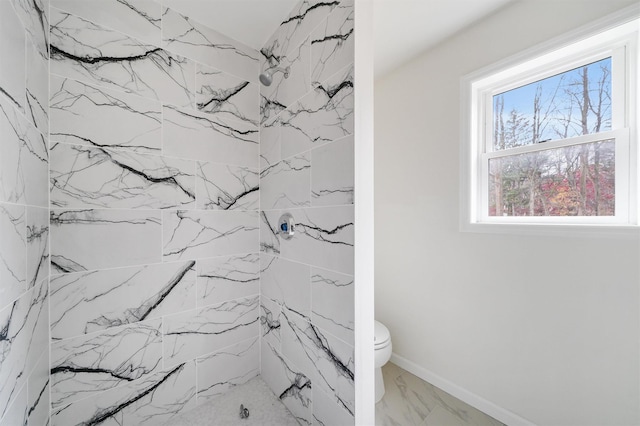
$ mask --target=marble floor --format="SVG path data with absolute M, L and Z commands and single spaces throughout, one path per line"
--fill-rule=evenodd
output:
M 376 426 L 505 426 L 496 420 L 419 378 L 394 364 L 389 362 L 383 368 L 386 393 L 382 400 L 376 404 Z

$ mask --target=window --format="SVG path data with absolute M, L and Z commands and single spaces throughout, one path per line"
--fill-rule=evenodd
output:
M 466 136 L 463 140 L 463 197 L 463 227 L 481 225 L 488 229 L 493 225 L 570 225 L 574 227 L 595 226 L 636 226 L 638 222 L 638 157 L 636 125 L 637 117 L 637 58 L 639 21 L 635 20 L 572 42 L 554 50 L 546 49 L 546 53 L 528 54 L 463 79 L 463 104 L 466 108 Z

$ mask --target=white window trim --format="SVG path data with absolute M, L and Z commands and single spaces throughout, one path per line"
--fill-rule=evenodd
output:
M 639 179 L 637 167 L 640 163 L 639 142 L 629 144 L 629 163 L 620 163 L 616 160 L 616 198 L 618 198 L 618 173 L 629 173 L 630 187 L 622 189 L 627 193 L 629 215 L 622 224 L 619 219 L 590 217 L 582 218 L 562 218 L 563 223 L 557 223 L 558 218 L 535 218 L 535 223 L 526 217 L 509 217 L 508 222 L 502 217 L 490 218 L 479 215 L 482 207 L 477 190 L 481 163 L 478 159 L 483 153 L 477 142 L 483 140 L 483 117 L 478 117 L 478 104 L 486 101 L 479 88 L 500 83 L 501 90 L 523 85 L 522 77 L 504 77 L 519 73 L 535 73 L 536 67 L 540 71 L 531 81 L 557 74 L 559 69 L 567 69 L 567 56 L 574 55 L 570 60 L 584 62 L 585 57 L 597 60 L 612 54 L 611 41 L 615 41 L 617 47 L 627 44 L 626 84 L 633 96 L 624 96 L 626 117 L 612 117 L 613 127 L 626 127 L 626 129 L 603 132 L 599 135 L 615 134 L 616 140 L 616 159 L 620 158 L 617 154 L 630 141 L 638 141 L 639 99 L 636 78 L 630 78 L 638 75 L 638 44 L 628 41 L 631 30 L 639 31 L 636 19 L 640 19 L 640 6 L 634 5 L 585 26 L 463 77 L 461 81 L 461 153 L 460 230 L 468 232 L 527 234 L 534 235 L 570 235 L 628 237 L 637 237 L 640 232 L 638 221 L 640 202 L 638 197 Z M 604 40 L 596 45 L 588 38 L 606 33 Z M 614 86 L 611 90 L 620 94 L 622 88 Z M 542 148 L 522 147 L 523 152 Z M 550 148 L 553 141 L 545 143 L 544 149 Z M 585 56 L 585 46 L 588 46 L 590 54 Z M 594 135 L 585 135 L 575 139 L 587 138 Z

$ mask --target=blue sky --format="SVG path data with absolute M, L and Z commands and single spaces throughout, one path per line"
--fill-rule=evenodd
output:
M 562 85 L 556 95 L 555 101 L 558 108 L 557 118 L 567 113 L 569 108 L 570 96 L 565 92 L 565 88 L 569 88 L 568 84 L 576 80 L 582 81 L 578 74 L 581 67 L 502 93 L 494 97 L 494 112 L 497 98 L 502 95 L 504 102 L 504 119 L 505 125 L 511 110 L 515 109 L 531 123 L 533 116 L 533 106 L 536 89 L 539 84 L 542 88 L 542 112 L 546 110 L 560 82 Z M 611 58 L 606 58 L 588 65 L 588 71 L 592 101 L 595 100 L 598 83 L 603 77 L 603 67 L 611 69 Z M 560 138 L 553 130 L 553 125 L 560 125 L 560 121 L 556 118 L 551 118 L 548 122 L 545 130 L 542 135 L 541 140 Z M 578 106 L 574 105 L 572 115 L 573 120 L 578 120 L 580 116 Z M 581 134 L 581 130 L 577 123 L 569 137 Z M 595 114 L 590 113 L 589 120 L 590 131 L 595 121 Z M 610 122 L 611 112 L 610 107 L 604 121 Z M 608 82 L 610 90 L 611 78 L 609 72 Z M 606 130 L 606 127 L 600 130 Z

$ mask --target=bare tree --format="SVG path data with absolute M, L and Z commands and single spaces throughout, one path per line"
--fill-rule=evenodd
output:
M 494 111 L 495 122 L 494 127 L 494 147 L 497 149 L 505 149 L 505 134 L 503 114 L 504 110 L 504 97 L 501 95 L 496 97 Z M 499 216 L 503 215 L 502 184 L 502 174 L 501 167 L 498 167 L 492 177 L 494 182 L 494 195 L 495 215 Z
M 611 96 L 608 82 L 610 74 L 609 68 L 601 66 L 602 75 L 597 83 L 596 98 L 596 102 L 589 102 L 589 108 L 595 116 L 594 132 L 600 132 L 603 125 L 604 112 L 611 106 Z M 603 214 L 601 201 L 600 162 L 600 150 L 596 147 L 594 155 L 594 167 L 590 177 L 592 179 L 595 190 L 595 211 L 598 216 Z
M 612 214 L 614 163 L 612 142 L 605 142 L 583 144 L 507 157 L 491 161 L 491 205 L 496 215 L 545 215 L 550 214 L 573 215 Z M 555 136 L 564 139 L 605 130 L 610 124 L 611 95 L 610 90 L 610 61 L 602 60 L 599 70 L 592 64 L 543 80 L 518 93 L 498 95 L 494 98 L 493 136 L 494 149 L 498 150 L 533 144 L 543 143 Z M 530 102 L 528 109 L 522 102 Z M 528 100 L 522 96 L 528 93 Z M 521 104 L 523 111 L 517 109 Z
M 547 100 L 543 98 L 543 88 L 541 83 L 537 84 L 533 102 L 533 120 L 531 129 L 532 135 L 531 143 L 539 143 L 543 141 L 543 135 L 546 134 L 546 128 L 551 123 L 558 109 L 556 102 L 557 96 L 563 86 L 564 82 L 565 76 L 561 76 L 553 91 Z
M 610 112 L 611 99 L 610 86 L 610 71 L 608 66 L 600 65 L 600 78 L 593 84 L 589 72 L 589 65 L 580 68 L 577 72 L 577 78 L 570 83 L 566 91 L 579 113 L 576 121 L 579 129 L 579 134 L 585 135 L 602 131 Z M 578 174 L 577 179 L 572 179 L 580 201 L 577 215 L 584 215 L 592 211 L 597 215 L 605 214 L 602 203 L 601 165 L 601 157 L 599 145 L 595 146 L 592 160 L 590 156 L 590 145 L 582 145 L 579 154 Z M 593 188 L 594 193 L 593 200 L 593 206 L 588 206 L 588 182 Z M 594 167 L 588 167 L 592 163 Z M 591 126 L 590 121 L 594 122 Z

